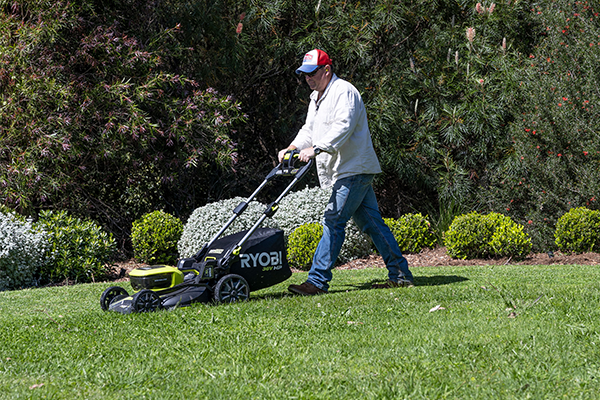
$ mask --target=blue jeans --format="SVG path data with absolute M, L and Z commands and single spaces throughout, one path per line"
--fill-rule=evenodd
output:
M 402 254 L 396 241 L 388 226 L 383 222 L 372 186 L 374 175 L 368 174 L 363 174 L 340 179 L 334 184 L 333 191 L 325 211 L 324 218 L 323 235 L 317 247 L 307 281 L 321 289 L 327 291 L 332 277 L 332 270 L 339 254 L 345 238 L 345 227 L 351 216 L 359 228 L 370 236 L 383 259 L 388 270 L 388 279 L 395 282 L 402 280 L 413 280 L 412 274 L 409 270 L 407 261 Z

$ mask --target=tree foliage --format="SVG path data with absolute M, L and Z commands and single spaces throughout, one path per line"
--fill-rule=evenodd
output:
M 598 195 L 600 191 L 600 120 L 597 107 L 600 99 L 597 89 L 600 85 L 600 74 L 597 66 L 600 59 L 600 22 L 598 10 L 585 1 L 568 3 L 548 0 L 537 3 L 530 11 L 537 21 L 542 39 L 523 60 L 522 68 L 516 69 L 518 81 L 517 104 L 511 108 L 516 118 L 509 131 L 513 150 L 503 161 L 484 196 L 490 207 L 506 214 L 525 225 L 535 240 L 537 249 L 551 249 L 555 247 L 553 234 L 558 218 L 570 209 L 583 206 L 598 210 Z
M 42 2 L 13 1 L 1 7 L 0 70 L 0 202 L 29 215 L 41 208 L 70 209 L 81 215 L 91 214 L 117 230 L 127 230 L 130 221 L 162 201 L 180 214 L 194 205 L 194 191 L 207 190 L 220 168 L 231 167 L 237 156 L 235 145 L 229 136 L 234 125 L 243 119 L 239 104 L 229 96 L 221 96 L 214 89 L 204 88 L 196 81 L 174 72 L 177 57 L 183 57 L 186 51 L 177 40 L 178 25 L 162 28 L 150 20 L 160 17 L 142 1 L 124 1 L 111 4 L 91 1 L 68 2 L 64 1 Z
M 403 2 L 373 0 L 362 2 L 321 1 L 317 3 L 288 1 L 236 2 L 241 22 L 232 17 L 230 30 L 243 25 L 238 37 L 244 80 L 231 81 L 253 120 L 243 130 L 255 133 L 241 140 L 241 159 L 263 160 L 267 152 L 273 161 L 277 149 L 287 145 L 304 121 L 309 91 L 303 81 L 295 77 L 293 72 L 305 52 L 316 47 L 326 50 L 332 58 L 335 72 L 355 85 L 362 94 L 368 108 L 371 129 L 384 171 L 377 184 L 385 213 L 396 216 L 418 209 L 425 211 L 437 210 L 437 201 L 476 204 L 478 188 L 487 182 L 490 169 L 503 160 L 512 145 L 508 139 L 508 125 L 512 120 L 514 69 L 518 68 L 519 52 L 527 52 L 537 39 L 529 13 L 522 2 L 478 5 L 474 2 L 441 1 Z M 474 37 L 467 39 L 467 29 L 473 29 Z

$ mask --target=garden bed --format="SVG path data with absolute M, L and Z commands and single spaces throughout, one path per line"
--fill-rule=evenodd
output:
M 532 253 L 522 261 L 516 261 L 508 258 L 486 259 L 471 259 L 467 260 L 455 259 L 447 255 L 445 247 L 439 247 L 435 249 L 425 249 L 417 254 L 405 254 L 410 268 L 417 267 L 452 266 L 487 265 L 549 265 L 553 264 L 566 265 L 600 265 L 600 253 L 564 254 L 560 252 L 549 253 Z M 376 255 L 372 255 L 368 257 L 354 260 L 337 267 L 336 269 L 342 270 L 372 268 L 383 268 L 384 264 L 381 256 Z M 109 280 L 116 282 L 129 280 L 127 275 L 132 269 L 146 265 L 132 260 L 116 263 L 114 264 Z

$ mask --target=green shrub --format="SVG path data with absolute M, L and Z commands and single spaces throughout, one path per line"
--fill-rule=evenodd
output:
M 41 269 L 40 274 L 41 280 L 45 282 L 57 282 L 67 279 L 83 282 L 93 281 L 107 272 L 106 266 L 116 249 L 116 244 L 112 234 L 106 233 L 99 225 L 92 221 L 86 221 L 67 215 L 65 211 L 57 212 L 44 211 L 40 215 L 38 226 L 44 229 L 48 236 L 49 245 L 46 255 L 47 261 Z
M 44 264 L 44 254 L 47 244 L 46 234 L 42 231 L 36 228 L 30 221 L 12 213 L 4 213 L 0 212 L 0 291 L 7 290 L 16 289 L 35 285 L 36 281 L 35 276 Z
M 488 231 L 484 232 L 485 226 L 482 226 L 482 215 L 476 212 L 473 212 L 455 217 L 448 230 L 444 235 L 444 244 L 447 249 L 447 253 L 452 257 L 464 259 L 471 258 L 475 258 L 479 256 L 484 256 L 484 248 L 487 238 L 492 236 L 492 232 Z
M 588 209 L 584 207 L 580 207 L 572 209 L 560 217 L 557 222 L 556 230 L 554 235 L 556 244 L 561 251 L 568 253 L 580 253 L 596 251 L 600 248 L 600 211 Z
M 472 212 L 455 218 L 444 237 L 444 243 L 450 256 L 462 259 L 484 257 L 512 257 L 517 260 L 525 257 L 531 250 L 531 239 L 523 230 L 523 226 L 515 223 L 510 218 L 498 213 L 483 215 L 476 212 Z
M 294 230 L 289 237 L 288 242 L 287 254 L 290 265 L 298 269 L 307 270 L 311 267 L 314 254 L 323 233 L 323 227 L 318 223 L 308 223 L 301 226 Z
M 523 259 L 531 252 L 532 246 L 532 241 L 529 235 L 524 232 L 524 226 L 517 224 L 508 217 L 506 217 L 501 214 L 496 214 L 502 216 L 503 218 L 497 225 L 489 245 L 491 249 L 491 253 L 496 257 L 511 257 L 517 260 Z
M 237 207 L 239 203 L 247 199 L 240 197 L 236 197 L 230 199 L 214 202 L 198 208 L 192 213 L 184 227 L 181 237 L 178 243 L 178 249 L 181 257 L 189 257 L 197 253 L 202 247 L 212 239 L 233 215 L 233 210 Z M 259 202 L 251 201 L 244 212 L 239 216 L 235 220 L 222 236 L 233 234 L 243 230 L 250 229 L 263 214 L 267 206 Z M 277 223 L 272 219 L 268 219 L 261 225 L 264 227 L 269 227 L 278 228 Z
M 176 217 L 162 211 L 155 211 L 144 215 L 133 223 L 132 228 L 132 241 L 134 253 L 134 257 L 139 261 L 150 264 L 174 264 L 177 259 L 177 244 L 183 232 L 183 223 Z
M 398 219 L 388 218 L 384 218 L 384 221 L 389 227 L 397 241 L 401 250 L 406 253 L 418 253 L 424 248 L 434 248 L 436 240 L 435 235 L 427 218 L 419 214 L 405 214 Z
M 304 189 L 288 194 L 283 200 L 278 211 L 273 218 L 284 232 L 287 238 L 296 229 L 304 224 L 313 223 L 322 223 L 324 212 L 331 195 L 331 190 L 325 190 L 318 187 Z M 346 227 L 344 243 L 338 257 L 338 263 L 344 263 L 362 257 L 369 255 L 372 251 L 372 245 L 371 241 L 366 234 L 362 233 L 353 220 L 350 220 Z

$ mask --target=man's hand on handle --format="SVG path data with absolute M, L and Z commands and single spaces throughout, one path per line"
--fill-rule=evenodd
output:
M 299 154 L 298 155 L 298 159 L 303 162 L 307 162 L 311 159 L 315 157 L 316 153 L 313 147 L 308 147 L 306 148 L 301 150 Z M 286 153 L 291 150 L 292 150 L 296 149 L 292 147 L 293 148 L 288 148 L 281 150 L 278 154 L 278 158 L 280 163 L 281 163 Z

